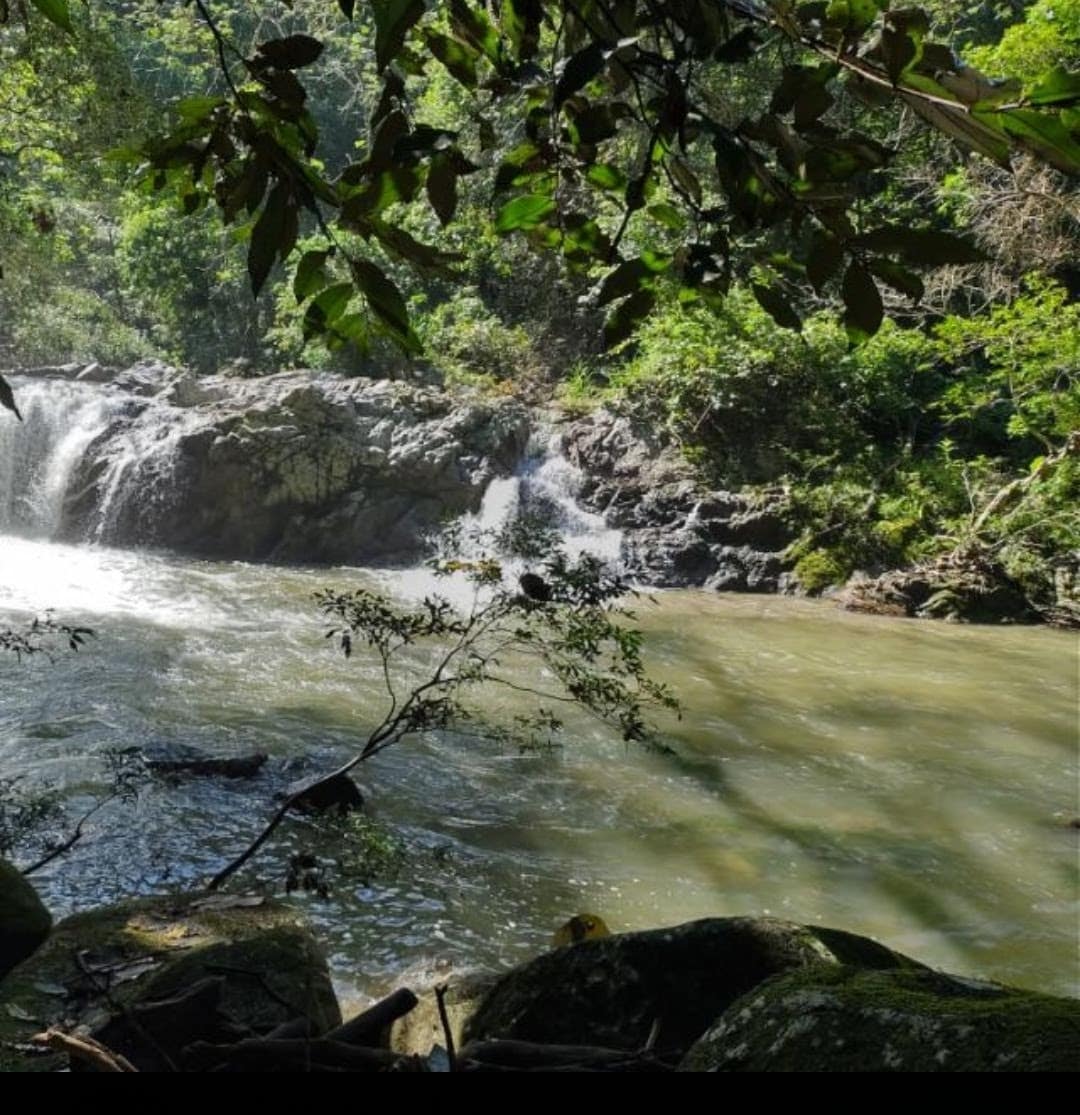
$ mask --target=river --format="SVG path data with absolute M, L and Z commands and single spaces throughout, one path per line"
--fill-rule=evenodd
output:
M 654 674 L 677 689 L 684 715 L 663 723 L 673 755 L 627 747 L 585 719 L 571 721 L 559 752 L 533 755 L 436 733 L 413 739 L 377 757 L 360 772 L 372 814 L 396 851 L 390 869 L 333 875 L 330 900 L 298 896 L 324 937 L 339 984 L 363 994 L 379 994 L 405 969 L 438 961 L 460 968 L 511 963 L 544 948 L 558 924 L 576 912 L 598 912 L 614 930 L 642 928 L 704 916 L 765 913 L 867 933 L 932 965 L 1048 991 L 1080 994 L 1078 975 L 1077 769 L 1078 687 L 1076 637 L 1046 629 L 969 627 L 844 614 L 826 602 L 667 590 L 635 603 Z M 134 893 L 188 887 L 203 881 L 255 832 L 276 790 L 349 755 L 382 709 L 377 679 L 361 653 L 346 662 L 327 641 L 312 595 L 321 587 L 377 586 L 394 595 L 416 594 L 418 573 L 200 562 L 158 554 L 56 543 L 16 522 L 0 539 L 0 625 L 53 607 L 60 619 L 93 627 L 96 636 L 80 653 L 0 662 L 0 776 L 19 774 L 61 787 L 76 812 L 103 783 L 101 756 L 110 748 L 169 742 L 193 744 L 220 755 L 265 750 L 271 761 L 254 781 L 151 782 L 135 804 L 118 804 L 95 817 L 83 842 L 36 878 L 48 902 L 59 914 Z M 299 821 L 244 880 L 281 890 L 287 852 L 311 832 Z

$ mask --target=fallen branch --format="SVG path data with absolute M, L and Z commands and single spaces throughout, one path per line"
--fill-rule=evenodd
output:
M 104 1072 L 134 1072 L 138 1071 L 125 1057 L 109 1049 L 101 1043 L 89 1037 L 70 1035 L 54 1027 L 34 1036 L 32 1041 L 55 1051 L 66 1054 L 73 1059 L 86 1062 Z
M 326 1033 L 325 1039 L 352 1045 L 364 1046 L 376 1043 L 387 1028 L 414 1009 L 419 1000 L 411 990 L 403 988 L 396 991 L 367 1010 Z

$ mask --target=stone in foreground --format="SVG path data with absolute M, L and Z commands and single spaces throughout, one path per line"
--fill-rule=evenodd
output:
M 923 969 L 870 970 L 824 965 L 781 975 L 758 987 L 729 1008 L 683 1059 L 679 1071 L 913 1071 L 1076 1071 L 1080 1066 L 1080 1002 L 961 978 Z

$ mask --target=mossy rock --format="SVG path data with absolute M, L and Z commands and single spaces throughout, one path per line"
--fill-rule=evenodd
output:
M 9 862 L 0 858 L 0 981 L 12 969 L 37 949 L 48 937 L 52 923 L 51 916 L 41 901 L 31 883 Z
M 49 942 L 0 983 L 0 1071 L 53 1071 L 67 1064 L 63 1056 L 34 1054 L 26 1044 L 32 1035 L 53 1024 L 97 1033 L 125 1008 L 174 997 L 208 976 L 222 977 L 221 1012 L 240 1027 L 260 1033 L 298 1016 L 309 1019 L 312 1031 L 323 1032 L 342 1020 L 322 951 L 294 909 L 262 897 L 191 895 L 140 899 L 72 916 L 57 924 Z
M 1080 1067 L 1080 1002 L 924 970 L 871 970 L 824 965 L 775 977 L 730 1006 L 711 1029 L 688 1051 L 679 1071 L 970 1071 L 1074 1071 Z
M 869 968 L 920 968 L 916 963 L 871 940 L 841 931 L 801 925 L 770 918 L 721 918 L 698 920 L 675 927 L 588 940 L 548 953 L 505 974 L 485 998 L 464 1028 L 465 1040 L 501 1038 L 561 1044 L 591 1044 L 620 1049 L 642 1048 L 657 1022 L 656 1050 L 680 1057 L 733 1001 L 777 973 L 823 964 L 855 964 Z

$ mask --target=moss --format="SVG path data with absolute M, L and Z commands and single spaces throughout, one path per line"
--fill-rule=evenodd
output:
M 92 1029 L 105 1022 L 112 1012 L 104 1003 L 103 985 L 118 1005 L 171 996 L 207 974 L 226 975 L 223 999 L 226 1010 L 256 1030 L 304 1013 L 323 1029 L 341 1020 L 322 954 L 296 912 L 266 899 L 223 897 L 208 905 L 198 896 L 139 899 L 73 916 L 58 924 L 47 944 L 0 983 L 0 1071 L 54 1071 L 67 1061 L 64 1057 L 28 1055 L 24 1045 L 33 1034 L 57 1021 L 76 1022 Z
M 1075 1071 L 1080 1044 L 1080 1002 L 946 975 L 925 969 L 868 970 L 864 968 L 824 965 L 776 976 L 734 1003 L 688 1054 L 681 1067 L 682 1071 Z
M 801 587 L 809 594 L 817 594 L 834 585 L 842 583 L 846 580 L 849 572 L 834 555 L 825 550 L 812 550 L 801 557 L 795 566 L 794 571 Z

